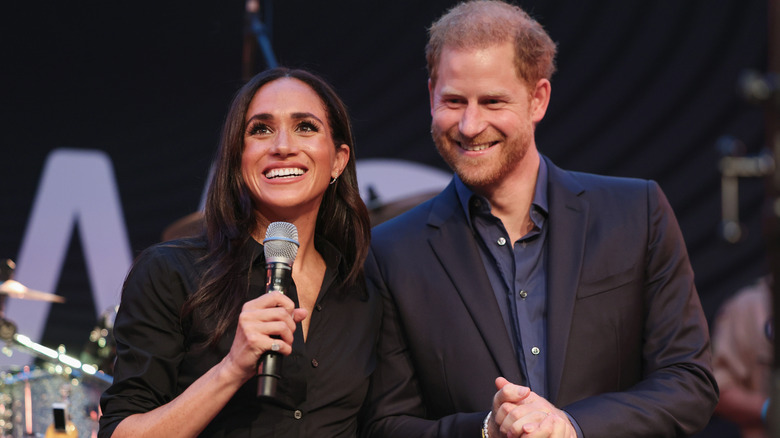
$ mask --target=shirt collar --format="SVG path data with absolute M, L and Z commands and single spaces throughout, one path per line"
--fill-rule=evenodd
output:
M 490 209 L 490 203 L 486 198 L 473 192 L 456 174 L 454 180 L 456 192 L 470 227 L 473 227 L 470 207 L 473 202 L 483 203 L 488 212 Z M 541 211 L 546 215 L 549 211 L 547 194 L 548 174 L 547 165 L 544 159 L 540 157 L 539 166 L 532 206 Z
M 338 266 L 338 274 L 343 277 L 348 271 L 345 261 L 339 250 L 332 244 L 324 238 L 315 234 L 315 247 L 320 253 L 329 269 L 334 266 Z M 255 266 L 259 265 L 264 266 L 265 262 L 264 251 L 263 245 L 255 240 L 254 238 L 250 237 L 242 249 L 242 253 L 245 254 L 245 260 L 250 261 Z

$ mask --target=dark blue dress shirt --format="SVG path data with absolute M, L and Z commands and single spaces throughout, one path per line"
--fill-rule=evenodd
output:
M 513 243 L 509 241 L 509 236 L 501 220 L 491 213 L 491 206 L 487 199 L 474 193 L 456 176 L 455 181 L 457 192 L 471 227 L 480 243 L 481 256 L 508 331 L 514 342 L 517 357 L 526 380 L 525 384 L 542 397 L 547 397 L 546 366 L 546 331 L 547 237 L 548 227 L 546 227 L 548 213 L 547 192 L 547 170 L 543 159 L 540 164 L 530 215 L 534 225 L 532 230 Z

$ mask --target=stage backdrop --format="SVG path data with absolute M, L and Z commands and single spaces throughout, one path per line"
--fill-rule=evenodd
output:
M 266 67 L 263 54 L 247 31 L 244 1 L 113 1 L 43 2 L 5 2 L 0 13 L 0 131 L 2 194 L 0 201 L 0 256 L 17 262 L 16 279 L 30 287 L 66 297 L 64 305 L 10 299 L 4 311 L 22 333 L 50 347 L 63 346 L 78 354 L 101 313 L 118 302 L 123 277 L 137 253 L 158 240 L 169 224 L 199 209 L 224 114 L 231 97 L 247 76 Z M 519 3 L 541 22 L 559 44 L 558 72 L 554 75 L 549 112 L 538 128 L 538 146 L 559 165 L 570 169 L 654 179 L 664 188 L 681 224 L 697 276 L 697 285 L 709 319 L 726 296 L 766 271 L 760 221 L 764 181 L 757 179 L 740 181 L 741 213 L 747 233 L 743 241 L 733 245 L 720 239 L 720 186 L 718 140 L 727 136 L 744 143 L 747 153 L 757 153 L 765 146 L 763 108 L 746 103 L 737 92 L 738 77 L 746 70 L 765 71 L 767 55 L 767 3 L 759 0 L 633 2 L 621 0 L 526 0 Z M 349 1 L 260 0 L 260 16 L 267 21 L 273 56 L 283 65 L 309 68 L 329 78 L 346 102 L 354 119 L 362 191 L 366 198 L 369 185 L 381 204 L 443 187 L 450 175 L 431 143 L 424 51 L 427 25 L 456 2 L 443 0 Z M 5 366 L 19 365 L 24 357 L 17 354 L 4 360 Z

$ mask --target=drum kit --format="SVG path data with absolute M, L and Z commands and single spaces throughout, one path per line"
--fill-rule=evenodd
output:
M 100 394 L 110 385 L 115 346 L 112 335 L 113 324 L 117 308 L 112 308 L 103 313 L 89 336 L 89 340 L 79 358 L 68 355 L 63 347 L 53 349 L 37 343 L 16 331 L 16 324 L 4 317 L 5 302 L 9 299 L 33 300 L 60 303 L 66 302 L 64 297 L 31 289 L 12 279 L 14 263 L 9 259 L 0 262 L 0 339 L 6 344 L 2 351 L 10 356 L 14 350 L 23 352 L 36 358 L 35 364 L 0 372 L 0 438 L 42 437 L 47 438 L 88 438 L 97 436 Z

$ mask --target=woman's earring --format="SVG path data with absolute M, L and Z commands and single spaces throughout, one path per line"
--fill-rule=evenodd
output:
M 331 179 L 329 184 L 332 185 L 335 183 L 338 177 L 332 177 L 332 179 Z

